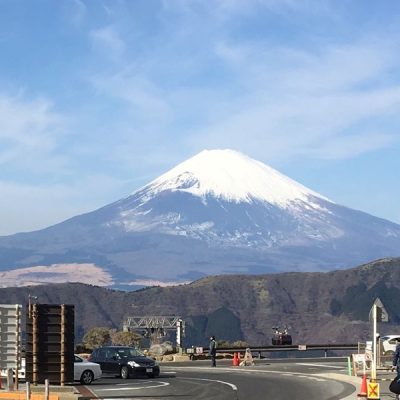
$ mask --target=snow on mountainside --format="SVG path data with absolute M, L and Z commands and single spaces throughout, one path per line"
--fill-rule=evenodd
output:
M 287 207 L 291 201 L 297 200 L 310 201 L 310 197 L 317 197 L 328 201 L 328 199 L 285 176 L 272 168 L 258 161 L 252 159 L 236 151 L 230 150 L 206 150 L 185 161 L 153 181 L 147 187 L 145 201 L 147 197 L 153 197 L 166 190 L 175 190 L 189 193 L 195 196 L 205 198 L 208 194 L 229 201 L 251 203 L 254 199 L 283 207 Z
M 20 284 L 24 278 L 29 283 L 34 278 L 42 282 L 50 271 L 45 266 L 55 270 L 59 265 L 76 265 L 91 264 L 105 272 L 102 281 L 111 286 L 129 288 L 151 282 L 187 282 L 207 275 L 224 274 L 253 274 L 288 271 L 321 271 L 355 266 L 375 259 L 400 256 L 400 225 L 337 204 L 263 164 L 233 150 L 211 150 L 202 152 L 177 166 L 127 197 L 89 213 L 75 217 L 43 230 L 0 238 L 0 271 L 11 271 L 7 278 Z M 43 268 L 24 271 L 19 276 L 15 270 L 34 267 Z
M 205 150 L 177 166 L 120 202 L 121 213 L 111 222 L 116 226 L 123 226 L 126 231 L 156 231 L 171 235 L 179 235 L 207 241 L 211 245 L 266 247 L 269 248 L 292 240 L 286 229 L 303 230 L 306 236 L 321 240 L 342 235 L 342 230 L 332 226 L 326 226 L 326 220 L 330 212 L 328 206 L 335 203 L 287 177 L 270 167 L 233 150 Z M 274 228 L 278 221 L 287 228 L 278 231 Z M 315 226 L 323 224 L 323 230 Z
M 280 245 L 291 244 L 304 245 L 310 240 L 329 240 L 343 235 L 342 229 L 328 223 L 330 211 L 329 207 L 335 205 L 332 201 L 287 177 L 270 167 L 233 150 L 206 150 L 180 164 L 119 203 L 120 212 L 110 224 L 122 227 L 128 232 L 158 231 L 164 234 L 184 236 L 207 242 L 211 246 L 270 248 Z M 302 238 L 297 234 L 302 231 Z

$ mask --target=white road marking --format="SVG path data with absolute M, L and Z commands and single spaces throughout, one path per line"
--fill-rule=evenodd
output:
M 207 371 L 211 371 L 215 373 L 221 372 L 240 373 L 251 373 L 272 374 L 276 374 L 282 376 L 305 378 L 317 381 L 325 382 L 328 378 L 315 377 L 311 374 L 305 375 L 304 372 L 286 372 L 266 370 L 252 369 L 247 367 L 241 368 L 219 367 L 220 368 L 204 367 L 193 367 L 187 366 L 189 367 L 175 367 L 176 371 L 182 369 L 186 370 L 191 369 L 189 370 L 203 371 L 206 369 Z M 309 364 L 297 364 L 300 365 L 311 365 Z
M 143 380 L 135 380 L 135 382 L 129 382 L 129 381 L 125 383 L 117 383 L 114 385 L 119 386 L 127 386 L 141 384 L 151 384 L 155 381 Z
M 268 370 L 255 369 L 247 367 L 240 368 L 220 367 L 215 368 L 211 367 L 194 367 L 187 366 L 183 367 L 174 367 L 174 369 L 179 370 L 205 371 L 214 373 L 223 372 L 238 373 L 249 372 L 265 374 L 276 374 L 281 375 L 286 374 L 290 374 L 293 376 L 300 376 L 304 375 L 304 372 L 284 372 L 280 371 Z M 163 372 L 164 374 L 164 369 Z
M 112 391 L 131 390 L 149 389 L 152 388 L 158 388 L 170 385 L 170 383 L 166 382 L 159 381 L 155 383 L 159 383 L 157 385 L 147 386 L 143 386 L 131 387 L 133 386 L 126 387 L 120 388 L 122 387 L 115 388 L 101 389 L 101 391 Z
M 306 376 L 307 379 L 312 380 L 319 382 L 326 382 L 326 379 L 319 378 L 311 376 Z
M 231 390 L 237 391 L 237 386 L 228 382 L 223 381 L 219 380 L 206 379 L 202 378 L 192 378 L 180 377 L 180 379 L 193 380 L 204 381 L 220 383 L 226 385 L 230 386 L 233 389 Z
M 339 369 L 343 369 L 343 366 L 334 366 L 321 364 L 305 363 L 295 363 L 295 365 L 307 366 L 311 366 L 315 367 L 324 368 Z

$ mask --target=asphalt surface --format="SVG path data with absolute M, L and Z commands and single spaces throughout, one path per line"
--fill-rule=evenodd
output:
M 328 377 L 331 373 L 346 375 L 347 371 L 347 362 L 343 360 L 326 359 L 320 360 L 286 360 L 282 361 L 256 360 L 256 365 L 249 367 L 232 367 L 232 361 L 219 361 L 216 368 L 212 368 L 207 361 L 195 361 L 184 363 L 177 363 L 161 364 L 161 375 L 154 379 L 143 379 L 137 378 L 126 380 L 114 378 L 103 378 L 88 386 L 93 395 L 88 392 L 82 393 L 86 397 L 97 397 L 103 399 L 131 399 L 140 400 L 165 399 L 250 400 L 338 400 L 356 398 L 355 392 L 356 388 L 349 383 Z

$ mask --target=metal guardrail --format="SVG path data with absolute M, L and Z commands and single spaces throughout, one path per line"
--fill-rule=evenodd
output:
M 265 352 L 288 351 L 296 351 L 319 350 L 358 350 L 358 344 L 300 344 L 298 345 L 286 345 L 278 346 L 274 345 L 266 346 L 253 346 L 241 347 L 221 348 L 217 349 L 217 352 L 236 352 L 245 351 L 246 348 L 250 348 L 252 352 Z
M 258 353 L 260 358 L 262 353 L 274 352 L 295 351 L 322 351 L 325 353 L 325 357 L 327 357 L 329 351 L 335 351 L 333 350 L 341 351 L 346 350 L 344 351 L 359 350 L 359 343 L 356 344 L 309 344 L 287 345 L 278 346 L 274 345 L 260 346 L 234 347 L 221 348 L 221 347 L 217 349 L 217 353 L 226 353 L 245 352 L 247 348 L 250 348 L 252 354 Z M 208 353 L 209 348 L 203 347 L 203 354 Z M 194 353 L 193 356 L 199 355 Z

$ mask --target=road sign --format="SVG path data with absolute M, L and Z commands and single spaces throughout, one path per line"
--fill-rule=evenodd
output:
M 380 399 L 380 396 L 379 383 L 373 382 L 369 382 L 367 386 L 367 399 L 370 400 L 375 400 Z
M 374 302 L 369 313 L 369 320 L 373 322 L 373 308 L 375 304 L 377 308 L 377 322 L 389 322 L 389 318 L 388 313 L 381 300 L 377 297 Z

